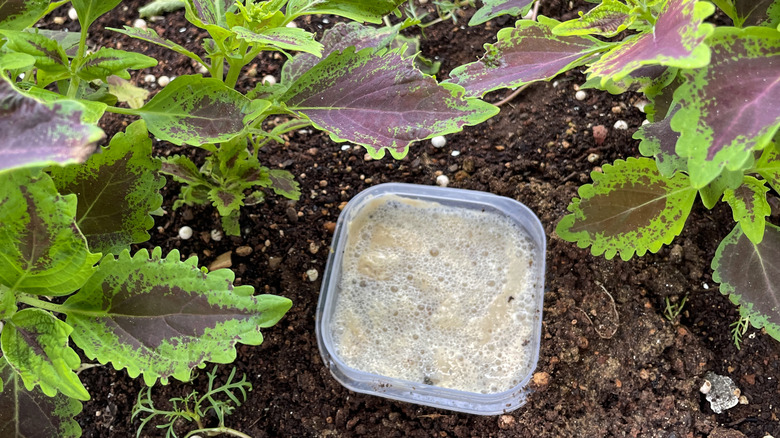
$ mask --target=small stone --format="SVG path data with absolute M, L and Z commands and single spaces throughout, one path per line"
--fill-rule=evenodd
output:
M 250 246 L 244 245 L 244 246 L 237 247 L 235 251 L 238 256 L 245 257 L 249 255 L 253 252 L 253 248 Z
M 470 174 L 462 170 L 459 171 L 457 171 L 454 175 L 454 179 L 459 182 L 469 178 Z
M 645 100 L 638 100 L 634 105 L 634 107 L 638 109 L 639 111 L 644 112 L 644 110 L 646 106 L 649 102 Z
M 351 149 L 351 146 L 347 145 L 343 145 L 342 147 L 341 145 L 341 150 L 343 151 L 347 151 Z
M 739 398 L 739 404 L 741 404 L 745 405 L 749 404 L 749 402 L 746 396 L 742 395 Z
M 318 154 L 319 150 L 318 148 L 314 147 L 313 147 L 306 150 L 306 154 L 311 156 L 315 156 Z M 300 134 L 300 131 L 299 132 Z
M 504 430 L 512 428 L 515 424 L 515 418 L 510 415 L 501 415 L 498 419 L 498 424 L 499 428 Z
M 314 242 L 311 242 L 309 246 L 309 252 L 312 254 L 316 254 L 319 250 L 320 248 L 321 247 Z
M 683 258 L 683 248 L 680 244 L 676 244 L 671 248 L 669 256 L 671 262 L 678 264 L 682 262 Z
M 258 72 L 256 67 L 254 65 L 247 70 L 246 75 L 247 76 L 251 78 L 253 78 L 257 76 Z
M 306 275 L 309 281 L 313 282 L 317 280 L 319 275 L 318 271 L 315 269 L 310 269 L 306 271 Z
M 270 269 L 275 269 L 279 267 L 282 261 L 282 257 L 269 257 L 268 261 L 268 265 Z
M 170 83 L 171 79 L 167 76 L 160 76 L 157 80 L 157 82 L 160 87 L 164 87 L 168 85 Z
M 600 156 L 599 155 L 595 153 L 590 153 L 587 158 L 588 162 L 593 163 L 599 160 Z
M 549 373 L 545 372 L 537 372 L 533 374 L 532 381 L 536 387 L 545 387 L 549 385 L 550 381 L 550 377 Z
M 700 392 L 703 394 L 707 394 L 711 391 L 712 385 L 710 381 L 707 380 L 706 379 L 700 388 Z
M 582 101 L 586 99 L 587 97 L 587 92 L 583 90 L 580 90 L 575 93 L 575 99 L 579 101 Z
M 646 369 L 642 369 L 641 371 L 640 369 L 639 377 L 644 380 L 648 380 L 650 378 L 650 374 L 649 373 Z
M 436 184 L 439 186 L 443 187 L 447 187 L 449 183 L 449 178 L 445 175 L 439 175 L 436 179 Z
M 209 71 L 207 67 L 203 65 L 201 65 L 198 69 L 198 73 L 202 74 L 204 75 L 208 73 Z
M 456 157 L 460 155 L 460 151 L 454 150 L 451 152 L 451 156 Z
M 78 14 L 75 8 L 73 7 L 71 7 L 68 11 L 68 17 L 72 20 L 78 20 Z
M 178 233 L 180 238 L 184 240 L 190 239 L 193 235 L 193 231 L 191 227 L 187 226 L 184 226 L 179 229 Z
M 208 267 L 208 271 L 212 271 L 220 269 L 232 267 L 232 250 L 219 255 Z
M 277 82 L 276 78 L 272 75 L 267 75 L 262 78 L 262 83 L 265 85 L 273 85 L 277 83 Z
M 319 186 L 325 188 L 323 187 L 327 187 L 328 183 L 327 180 L 323 180 L 319 181 Z
M 65 17 L 59 16 L 53 18 L 53 22 L 54 24 L 61 25 L 65 23 Z
M 614 114 L 619 114 L 622 112 L 622 108 L 619 106 L 615 106 L 611 108 L 611 112 Z
M 434 147 L 439 148 L 443 148 L 446 144 L 446 138 L 443 136 L 436 136 L 432 138 L 431 139 L 431 143 Z
M 292 207 L 288 207 L 285 212 L 288 219 L 291 224 L 294 224 L 298 222 L 298 215 L 296 210 Z
M 475 170 L 475 163 L 473 158 L 469 157 L 468 157 L 464 159 L 462 166 L 464 171 L 468 173 L 473 173 Z
M 291 28 L 297 28 L 298 26 L 293 20 L 286 25 L 286 27 Z
M 336 224 L 335 222 L 329 221 L 327 222 L 325 222 L 323 226 L 326 231 L 332 234 L 333 233 L 335 232 Z
M 705 383 L 710 382 L 710 389 L 706 394 L 706 399 L 710 402 L 710 406 L 713 411 L 718 414 L 739 404 L 739 399 L 741 392 L 730 377 L 716 374 L 712 372 L 705 373 Z
M 148 74 L 144 76 L 144 82 L 148 83 L 152 83 L 156 82 L 156 77 L 152 74 Z
M 210 233 L 210 235 L 211 239 L 217 242 L 221 241 L 223 237 L 223 233 L 221 230 L 217 229 L 212 229 Z
M 628 125 L 626 121 L 622 120 L 617 120 L 619 121 L 616 121 L 613 127 L 618 130 L 626 130 L 628 129 Z
M 135 20 L 134 19 L 133 26 L 134 28 L 145 29 L 147 29 L 147 22 L 143 19 L 139 18 Z

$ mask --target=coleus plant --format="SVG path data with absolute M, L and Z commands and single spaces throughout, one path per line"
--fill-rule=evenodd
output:
M 713 278 L 752 324 L 780 341 L 780 228 L 766 221 L 771 209 L 767 198 L 780 194 L 780 83 L 780 0 L 717 0 L 717 4 L 735 25 L 718 27 L 703 21 L 716 10 L 711 2 L 692 0 L 604 0 L 579 18 L 562 23 L 542 16 L 537 21 L 521 20 L 512 28 L 499 30 L 496 44 L 486 44 L 486 53 L 479 61 L 453 69 L 448 83 L 462 85 L 469 96 L 480 96 L 492 90 L 517 87 L 535 81 L 548 80 L 565 71 L 586 65 L 587 86 L 619 93 L 631 90 L 643 92 L 651 104 L 646 107 L 649 122 L 634 135 L 641 140 L 639 152 L 650 158 L 630 158 L 603 166 L 603 170 L 590 173 L 594 183 L 582 186 L 555 230 L 561 238 L 591 249 L 591 253 L 611 258 L 619 254 L 623 260 L 657 251 L 681 232 L 697 195 L 709 210 L 721 199 L 731 207 L 736 226 L 721 243 L 712 262 Z M 496 1 L 504 10 L 524 2 Z M 493 17 L 503 12 L 500 7 L 490 11 Z
M 0 368 L 0 436 L 51 437 L 79 437 L 80 429 L 74 418 L 89 395 L 76 373 L 82 362 L 70 342 L 81 348 L 87 357 L 126 370 L 133 377 L 141 375 L 148 385 L 174 378 L 188 381 L 192 369 L 210 362 L 225 363 L 234 361 L 236 343 L 255 345 L 262 343 L 260 329 L 275 324 L 291 306 L 289 299 L 271 295 L 254 295 L 252 286 L 234 286 L 232 271 L 198 269 L 196 256 L 183 260 L 176 249 L 164 257 L 160 248 L 129 253 L 130 244 L 148 241 L 148 229 L 154 224 L 150 214 L 163 203 L 159 191 L 165 180 L 157 173 L 162 163 L 151 157 L 152 144 L 142 119 L 128 126 L 96 154 L 90 155 L 103 134 L 99 129 L 82 121 L 86 110 L 79 102 L 62 100 L 51 106 L 21 94 L 6 79 L 0 79 L 0 154 L 13 159 L 0 161 Z

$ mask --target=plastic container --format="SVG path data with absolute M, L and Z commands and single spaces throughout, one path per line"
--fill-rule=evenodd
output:
M 335 378 L 347 388 L 354 391 L 422 405 L 481 415 L 497 415 L 517 409 L 525 403 L 529 391 L 527 386 L 537 365 L 540 343 L 544 282 L 546 239 L 542 225 L 533 212 L 523 204 L 508 198 L 477 191 L 408 184 L 390 183 L 375 186 L 358 194 L 345 207 L 338 220 L 323 281 L 317 310 L 316 331 L 319 348 L 325 363 Z M 495 352 L 496 356 L 518 358 L 521 353 L 528 366 L 512 382 L 517 382 L 508 389 L 495 392 L 484 390 L 462 390 L 439 386 L 428 378 L 412 380 L 388 376 L 349 366 L 339 352 L 338 339 L 344 339 L 343 328 L 336 330 L 334 320 L 342 291 L 342 270 L 348 243 L 355 245 L 355 237 L 350 238 L 350 224 L 371 222 L 366 211 L 373 211 L 374 206 L 385 199 L 405 204 L 420 201 L 439 204 L 444 208 L 465 209 L 463 215 L 495 214 L 506 218 L 520 230 L 532 244 L 532 252 L 527 275 L 534 280 L 522 302 L 530 304 L 531 312 L 526 312 L 528 305 L 524 303 L 524 319 L 530 330 L 522 341 L 523 351 L 508 351 L 504 349 Z M 413 216 L 421 223 L 435 223 L 440 216 L 435 215 L 436 208 L 420 210 L 420 214 Z M 378 358 L 386 354 L 380 348 L 378 352 L 374 346 L 371 354 Z M 387 339 L 403 343 L 397 334 L 389 334 Z M 354 331 L 357 336 L 363 336 L 359 325 Z M 441 347 L 429 344 L 429 350 L 433 351 Z M 409 326 L 413 326 L 419 321 L 408 319 Z M 501 366 L 501 359 L 492 358 L 496 363 Z M 343 296 L 354 296 L 353 291 Z

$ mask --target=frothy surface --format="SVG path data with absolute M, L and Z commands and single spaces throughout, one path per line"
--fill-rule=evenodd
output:
M 340 291 L 331 322 L 335 353 L 350 367 L 375 374 L 448 388 L 480 393 L 496 393 L 512 389 L 531 371 L 534 318 L 536 308 L 535 285 L 539 281 L 532 257 L 536 248 L 524 230 L 499 214 L 389 196 L 367 202 L 348 226 L 348 238 L 341 269 Z

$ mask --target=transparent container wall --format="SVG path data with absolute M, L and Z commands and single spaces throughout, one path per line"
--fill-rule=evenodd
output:
M 342 385 L 354 391 L 422 405 L 481 415 L 497 415 L 516 409 L 525 403 L 528 392 L 526 388 L 536 366 L 539 352 L 544 284 L 546 241 L 544 230 L 536 215 L 524 205 L 514 200 L 488 193 L 459 189 L 396 183 L 390 183 L 372 187 L 360 193 L 351 200 L 340 215 L 335 231 L 321 289 L 316 318 L 316 334 L 321 355 L 333 375 Z M 486 394 L 450 389 L 373 374 L 349 367 L 335 352 L 331 326 L 331 320 L 340 290 L 341 269 L 347 236 L 349 222 L 357 216 L 368 201 L 390 195 L 482 211 L 494 211 L 509 218 L 523 228 L 534 244 L 535 250 L 533 258 L 537 281 L 533 296 L 536 302 L 531 340 L 532 361 L 529 373 L 514 387 L 505 392 Z

